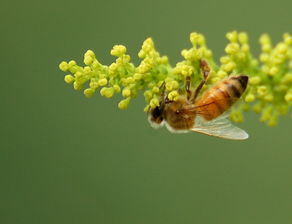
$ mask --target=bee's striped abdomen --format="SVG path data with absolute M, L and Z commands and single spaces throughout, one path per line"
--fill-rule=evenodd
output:
M 207 120 L 211 120 L 217 117 L 230 108 L 241 96 L 244 92 L 246 88 L 248 81 L 248 76 L 242 75 L 238 76 L 232 76 L 220 82 L 214 86 L 209 89 L 196 103 L 196 108 L 197 113 L 204 117 Z

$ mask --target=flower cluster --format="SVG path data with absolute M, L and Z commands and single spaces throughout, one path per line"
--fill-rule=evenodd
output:
M 208 88 L 215 83 L 232 74 L 245 74 L 249 76 L 250 80 L 248 88 L 241 101 L 231 109 L 231 119 L 237 122 L 243 122 L 243 111 L 247 111 L 251 109 L 256 112 L 261 114 L 260 120 L 271 126 L 277 124 L 278 117 L 287 113 L 292 101 L 292 35 L 287 33 L 283 35 L 283 40 L 273 47 L 269 37 L 266 33 L 260 37 L 260 41 L 262 52 L 257 60 L 251 53 L 247 33 L 234 31 L 226 34 L 226 36 L 229 42 L 225 49 L 226 54 L 220 58 L 220 64 L 218 65 L 213 58 L 212 52 L 207 46 L 206 41 L 203 35 L 198 33 L 190 33 L 191 48 L 182 50 L 183 60 L 179 62 L 173 67 L 169 64 L 167 56 L 161 56 L 155 47 L 152 39 L 148 38 L 144 41 L 141 49 L 138 54 L 141 61 L 137 67 L 131 62 L 131 58 L 126 52 L 126 47 L 122 45 L 115 45 L 111 51 L 110 54 L 118 58 L 109 66 L 101 64 L 96 58 L 95 54 L 92 50 L 88 50 L 84 56 L 84 67 L 77 65 L 76 61 L 61 62 L 59 67 L 62 71 L 67 72 L 64 79 L 66 83 L 73 84 L 74 89 L 79 90 L 84 88 L 84 95 L 91 98 L 98 89 L 102 96 L 109 98 L 113 97 L 117 93 L 121 93 L 123 98 L 118 104 L 119 109 L 126 109 L 133 98 L 135 98 L 140 90 L 143 92 L 147 105 L 144 109 L 146 111 L 159 105 L 159 98 L 161 94 L 161 87 L 163 82 L 169 99 L 175 101 L 180 94 L 184 94 L 185 90 L 185 83 L 187 78 L 191 80 L 192 86 L 196 86 L 202 78 L 200 64 L 200 60 L 203 59 L 208 63 L 211 69 L 207 82 L 203 89 Z

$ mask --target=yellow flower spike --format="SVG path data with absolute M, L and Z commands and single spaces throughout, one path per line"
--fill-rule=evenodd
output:
M 131 90 L 128 88 L 124 88 L 122 92 L 122 96 L 125 97 L 129 97 L 131 94 Z
M 100 94 L 105 97 L 109 98 L 113 97 L 114 93 L 114 88 L 109 87 L 111 88 L 104 87 L 100 90 Z
M 150 102 L 150 104 L 151 108 L 155 108 L 155 107 L 159 106 L 159 101 L 157 97 L 153 98 L 152 98 Z
M 118 57 L 120 57 L 126 53 L 126 47 L 122 45 L 115 45 L 111 51 L 111 53 L 110 51 L 111 55 Z
M 257 89 L 257 93 L 261 96 L 263 96 L 267 94 L 268 92 L 268 88 L 265 86 L 259 86 Z
M 227 45 L 225 49 L 225 52 L 228 54 L 233 55 L 237 53 L 238 51 L 239 53 L 240 47 L 238 43 L 231 43 Z
M 75 78 L 71 75 L 67 75 L 64 77 L 64 81 L 69 84 L 72 84 L 75 80 Z
M 89 98 L 93 96 L 95 91 L 95 90 L 91 88 L 88 88 L 84 90 L 84 95 Z
M 238 36 L 237 32 L 235 31 L 231 32 L 229 32 L 226 34 L 226 38 L 231 42 L 237 42 Z
M 59 65 L 60 70 L 62 70 L 64 72 L 68 71 L 69 67 L 68 63 L 64 61 L 62 61 Z
M 249 87 L 240 104 L 232 111 L 231 115 L 232 119 L 238 122 L 243 120 L 242 112 L 247 111 L 253 104 L 253 110 L 258 113 L 262 112 L 261 120 L 270 125 L 275 125 L 279 115 L 286 114 L 292 103 L 292 36 L 287 33 L 283 35 L 283 39 L 273 47 L 269 35 L 262 35 L 260 39 L 262 51 L 259 57 L 255 58 L 250 51 L 250 47 L 248 43 L 248 37 L 246 33 L 233 31 L 227 34 L 229 42 L 225 49 L 226 55 L 220 58 L 220 65 L 216 64 L 212 56 L 212 51 L 207 48 L 205 39 L 203 35 L 198 33 L 193 33 L 189 36 L 193 46 L 182 51 L 183 60 L 172 67 L 169 63 L 167 56 L 161 56 L 156 50 L 153 42 L 151 38 L 147 38 L 143 43 L 142 47 L 138 55 L 142 60 L 138 66 L 134 66 L 130 61 L 131 57 L 126 54 L 126 47 L 122 45 L 115 45 L 111 51 L 112 55 L 117 57 L 114 63 L 108 66 L 100 63 L 96 58 L 95 53 L 91 50 L 86 51 L 84 55 L 84 65 L 80 66 L 73 60 L 66 62 L 64 61 L 59 64 L 59 69 L 66 72 L 64 79 L 66 83 L 73 84 L 74 89 L 79 90 L 85 85 L 89 86 L 84 91 L 85 97 L 91 97 L 98 88 L 102 96 L 110 98 L 116 93 L 119 93 L 125 97 L 118 105 L 120 109 L 126 109 L 131 99 L 138 95 L 139 91 L 143 91 L 147 105 L 145 109 L 146 113 L 151 108 L 158 106 L 161 95 L 161 86 L 165 81 L 165 89 L 170 100 L 177 100 L 180 92 L 184 92 L 185 88 L 185 81 L 186 77 L 190 76 L 192 81 L 192 85 L 197 86 L 201 78 L 201 70 L 199 60 L 203 59 L 207 61 L 211 70 L 207 84 L 203 86 L 202 92 L 206 91 L 212 84 L 218 82 L 232 74 L 245 74 L 249 75 Z
M 168 95 L 168 99 L 172 101 L 176 101 L 178 99 L 179 95 L 177 91 L 171 91 Z
M 240 32 L 238 35 L 238 39 L 241 44 L 247 44 L 248 42 L 248 37 L 247 33 L 243 32 Z
M 108 81 L 106 78 L 103 78 L 98 80 L 98 84 L 99 86 L 103 86 L 107 85 Z
M 250 93 L 248 94 L 247 94 L 245 98 L 245 102 L 250 103 L 254 101 L 255 101 L 255 95 Z
M 130 104 L 130 99 L 132 98 L 129 97 L 125 99 L 120 101 L 118 104 L 118 108 L 123 110 L 128 108 L 129 102 Z

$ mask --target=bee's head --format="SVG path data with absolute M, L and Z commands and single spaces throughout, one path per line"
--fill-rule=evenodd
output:
M 163 109 L 162 109 L 159 107 L 155 107 L 154 109 L 150 109 L 150 111 L 148 113 L 148 119 L 152 127 L 156 128 L 160 127 L 163 123 Z

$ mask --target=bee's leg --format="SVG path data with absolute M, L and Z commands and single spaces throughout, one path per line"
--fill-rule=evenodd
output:
M 194 102 L 196 99 L 207 79 L 210 71 L 210 68 L 208 64 L 205 60 L 200 60 L 200 67 L 203 73 L 203 78 L 202 80 L 194 92 L 194 96 L 193 94 L 191 101 Z
M 186 86 L 187 100 L 190 100 L 192 93 L 190 89 L 191 82 L 191 78 L 192 77 L 188 76 L 186 78 Z

